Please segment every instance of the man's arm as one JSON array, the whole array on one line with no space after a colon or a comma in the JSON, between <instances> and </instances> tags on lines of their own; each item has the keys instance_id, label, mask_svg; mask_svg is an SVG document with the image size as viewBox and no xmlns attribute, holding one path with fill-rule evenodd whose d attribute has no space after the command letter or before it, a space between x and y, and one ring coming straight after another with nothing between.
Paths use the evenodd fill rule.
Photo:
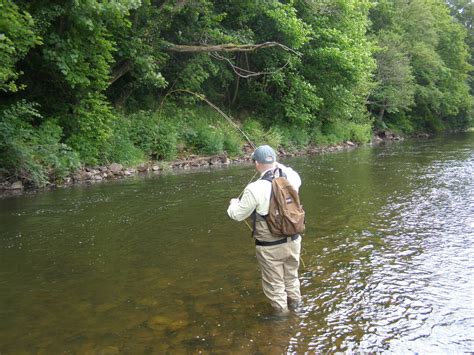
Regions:
<instances>
[{"instance_id":1,"label":"man's arm","mask_svg":"<svg viewBox=\"0 0 474 355\"><path fill-rule=\"evenodd\" d=\"M235 198L231 200L228 208L227 212L230 218L238 221L242 221L250 216L255 209L257 204L255 197L250 190L246 188L240 200Z\"/></svg>"}]
</instances>

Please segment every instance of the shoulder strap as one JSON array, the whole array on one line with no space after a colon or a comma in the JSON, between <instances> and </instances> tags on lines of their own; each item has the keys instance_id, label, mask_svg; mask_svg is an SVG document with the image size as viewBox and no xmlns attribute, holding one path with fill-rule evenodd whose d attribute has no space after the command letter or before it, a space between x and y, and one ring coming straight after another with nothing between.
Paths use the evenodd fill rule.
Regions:
<instances>
[{"instance_id":1,"label":"shoulder strap","mask_svg":"<svg viewBox=\"0 0 474 355\"><path fill-rule=\"evenodd\" d=\"M270 170L266 172L261 178L261 180L265 180L270 182L270 184L273 180L275 176L274 173L274 171Z\"/></svg>"},{"instance_id":2,"label":"shoulder strap","mask_svg":"<svg viewBox=\"0 0 474 355\"><path fill-rule=\"evenodd\" d=\"M287 178L287 175L283 172L281 168L275 168L277 169L267 171L261 178L262 180L266 180L267 181L272 182L275 177L282 177Z\"/></svg>"}]
</instances>

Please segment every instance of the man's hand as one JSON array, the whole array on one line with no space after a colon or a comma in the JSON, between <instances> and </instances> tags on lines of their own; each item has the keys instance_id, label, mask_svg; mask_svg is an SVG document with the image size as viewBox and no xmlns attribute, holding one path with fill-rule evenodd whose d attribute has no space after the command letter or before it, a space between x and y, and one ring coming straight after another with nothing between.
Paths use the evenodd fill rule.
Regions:
<instances>
[{"instance_id":1,"label":"man's hand","mask_svg":"<svg viewBox=\"0 0 474 355\"><path fill-rule=\"evenodd\" d=\"M229 204L239 203L240 200L238 198L234 198L230 200Z\"/></svg>"}]
</instances>

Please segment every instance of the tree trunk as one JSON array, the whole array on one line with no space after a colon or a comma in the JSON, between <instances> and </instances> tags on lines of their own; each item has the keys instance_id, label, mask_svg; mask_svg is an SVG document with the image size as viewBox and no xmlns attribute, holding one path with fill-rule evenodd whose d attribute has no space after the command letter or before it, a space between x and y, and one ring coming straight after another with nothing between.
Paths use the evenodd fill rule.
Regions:
<instances>
[{"instance_id":1,"label":"tree trunk","mask_svg":"<svg viewBox=\"0 0 474 355\"><path fill-rule=\"evenodd\" d=\"M377 118L378 125L379 127L383 127L384 125L383 121L383 117L385 112L385 107L383 104L380 109L378 119Z\"/></svg>"},{"instance_id":2,"label":"tree trunk","mask_svg":"<svg viewBox=\"0 0 474 355\"><path fill-rule=\"evenodd\" d=\"M124 61L117 67L113 69L112 76L109 82L109 85L111 85L120 78L131 70L131 66L132 68L130 61L126 60L127 61Z\"/></svg>"}]
</instances>

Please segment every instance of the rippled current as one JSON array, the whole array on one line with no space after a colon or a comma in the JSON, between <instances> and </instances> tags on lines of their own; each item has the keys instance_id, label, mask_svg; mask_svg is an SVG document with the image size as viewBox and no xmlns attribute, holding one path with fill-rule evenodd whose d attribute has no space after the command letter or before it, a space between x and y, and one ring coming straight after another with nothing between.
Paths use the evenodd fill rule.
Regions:
<instances>
[{"instance_id":1,"label":"rippled current","mask_svg":"<svg viewBox=\"0 0 474 355\"><path fill-rule=\"evenodd\" d=\"M302 307L286 318L273 316L261 289L254 247L246 225L228 220L226 210L229 199L237 196L253 174L252 167L246 166L149 177L0 198L0 354L35 353L160 353L312 353L346 351L351 352L454 353L474 351L474 133L416 141L411 141L326 155L285 159L284 163L299 171L303 180L301 198L307 212L307 231L303 241L303 264L300 270L303 298Z\"/></svg>"}]
</instances>

